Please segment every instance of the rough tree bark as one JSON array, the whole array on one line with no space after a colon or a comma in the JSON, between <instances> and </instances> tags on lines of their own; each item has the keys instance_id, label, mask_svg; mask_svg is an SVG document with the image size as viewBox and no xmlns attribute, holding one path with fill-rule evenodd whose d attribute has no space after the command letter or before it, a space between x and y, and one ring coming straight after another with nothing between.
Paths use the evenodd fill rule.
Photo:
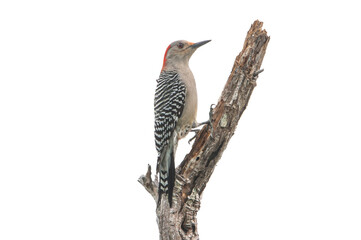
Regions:
<instances>
[{"instance_id":1,"label":"rough tree bark","mask_svg":"<svg viewBox=\"0 0 361 240\"><path fill-rule=\"evenodd\" d=\"M216 106L213 110L212 122L213 132L211 137L211 128L205 125L197 135L191 150L176 169L176 179L173 196L173 206L170 208L166 198L163 194L160 205L156 210L157 218L161 240L194 240L199 239L197 224L197 213L200 207L200 197L204 190L218 162L227 146L230 139L233 135L239 120L242 114L246 108L250 97L255 86L260 69L266 50L270 38L265 30L262 30L263 23L257 20L252 25L248 33L241 53L237 56L231 73ZM151 175L151 168L148 164L148 170L146 174L141 176L138 180L153 197L156 203L158 198L158 186L157 175L153 181Z\"/></svg>"}]
</instances>

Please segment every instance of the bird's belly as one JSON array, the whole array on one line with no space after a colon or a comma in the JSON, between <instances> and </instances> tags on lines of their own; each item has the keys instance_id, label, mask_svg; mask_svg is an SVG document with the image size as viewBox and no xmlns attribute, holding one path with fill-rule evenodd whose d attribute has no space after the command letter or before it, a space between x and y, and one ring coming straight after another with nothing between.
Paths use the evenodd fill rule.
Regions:
<instances>
[{"instance_id":1,"label":"bird's belly","mask_svg":"<svg viewBox=\"0 0 361 240\"><path fill-rule=\"evenodd\" d=\"M196 123L197 107L197 93L196 84L194 80L194 77L192 73L188 67L186 71L182 71L184 72L179 71L180 78L183 79L187 79L187 81L184 81L187 90L185 100L184 108L182 112L182 114L178 120L178 123L176 129L178 137L178 139L183 138L187 135L192 128L195 123Z\"/></svg>"},{"instance_id":2,"label":"bird's belly","mask_svg":"<svg viewBox=\"0 0 361 240\"><path fill-rule=\"evenodd\" d=\"M177 126L177 131L178 139L184 138L190 131L195 124L196 123L197 107L197 96L191 96L187 95L186 101L190 101L193 103L186 103L182 115L179 120Z\"/></svg>"},{"instance_id":3,"label":"bird's belly","mask_svg":"<svg viewBox=\"0 0 361 240\"><path fill-rule=\"evenodd\" d=\"M192 126L190 125L186 125L182 127L183 128L178 129L177 133L178 139L182 139L183 138L189 133L192 128Z\"/></svg>"}]
</instances>

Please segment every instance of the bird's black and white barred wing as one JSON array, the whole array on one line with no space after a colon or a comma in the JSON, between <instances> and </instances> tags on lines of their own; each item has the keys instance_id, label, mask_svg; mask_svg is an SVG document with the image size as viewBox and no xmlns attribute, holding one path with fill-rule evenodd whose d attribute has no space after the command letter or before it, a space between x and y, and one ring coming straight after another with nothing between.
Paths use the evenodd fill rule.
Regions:
<instances>
[{"instance_id":1,"label":"bird's black and white barred wing","mask_svg":"<svg viewBox=\"0 0 361 240\"><path fill-rule=\"evenodd\" d=\"M171 137L174 131L179 118L181 115L184 107L186 94L186 88L183 82L179 78L178 74L173 71L163 71L157 81L157 86L155 96L154 106L155 120L155 141L156 147L158 154L158 166L162 152L169 143Z\"/></svg>"}]
</instances>

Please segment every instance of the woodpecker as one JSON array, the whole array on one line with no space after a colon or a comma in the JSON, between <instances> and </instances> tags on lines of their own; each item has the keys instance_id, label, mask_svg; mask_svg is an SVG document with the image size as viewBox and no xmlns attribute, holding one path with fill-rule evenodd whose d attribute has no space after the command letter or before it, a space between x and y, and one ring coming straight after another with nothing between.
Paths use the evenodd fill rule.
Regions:
<instances>
[{"instance_id":1,"label":"woodpecker","mask_svg":"<svg viewBox=\"0 0 361 240\"><path fill-rule=\"evenodd\" d=\"M171 208L172 204L172 198L175 179L175 164L174 159L178 141L186 136L191 129L199 125L196 120L197 110L197 93L195 80L192 72L189 67L189 59L198 47L199 47L211 41L209 40L194 43L183 40L179 40L170 44L166 50L161 71L157 84L154 103L155 125L155 143L158 154L157 163L157 174L159 171L158 206L163 193L168 194L168 201Z\"/></svg>"}]
</instances>

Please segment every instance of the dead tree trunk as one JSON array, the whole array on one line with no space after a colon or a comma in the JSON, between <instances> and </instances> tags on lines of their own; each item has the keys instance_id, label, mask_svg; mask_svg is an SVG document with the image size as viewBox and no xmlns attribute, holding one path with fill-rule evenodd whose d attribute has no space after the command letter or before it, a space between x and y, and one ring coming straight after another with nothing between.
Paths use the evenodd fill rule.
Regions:
<instances>
[{"instance_id":1,"label":"dead tree trunk","mask_svg":"<svg viewBox=\"0 0 361 240\"><path fill-rule=\"evenodd\" d=\"M198 134L190 152L176 169L176 179L173 196L173 205L170 209L166 197L162 197L160 205L156 211L160 235L160 240L194 240L199 239L197 227L197 213L200 207L200 197L218 162L227 146L230 139L233 135L239 120L242 114L246 108L250 97L254 88L266 50L270 38L265 30L262 30L263 23L257 20L252 25L248 33L241 53L237 56L231 73L216 106L213 111L212 123L213 129L213 133L211 137L211 128L205 125ZM158 187L157 176L153 182L151 175L151 167L148 165L148 170L145 176L141 176L138 180L153 197L156 203L158 198Z\"/></svg>"}]
</instances>

